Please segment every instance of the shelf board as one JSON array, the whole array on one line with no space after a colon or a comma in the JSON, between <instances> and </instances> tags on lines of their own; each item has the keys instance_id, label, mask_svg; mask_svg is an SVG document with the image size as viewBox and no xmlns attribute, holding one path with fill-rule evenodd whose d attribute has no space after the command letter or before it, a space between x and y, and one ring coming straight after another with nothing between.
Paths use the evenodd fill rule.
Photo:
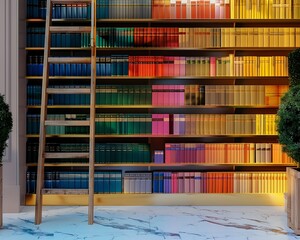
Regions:
<instances>
[{"instance_id":1,"label":"shelf board","mask_svg":"<svg viewBox=\"0 0 300 240\"><path fill-rule=\"evenodd\" d=\"M122 76L97 76L97 79L102 80L133 80L137 80L141 79L142 80L234 80L255 80L259 81L264 80L269 80L271 81L275 79L276 80L288 80L288 76L162 76L164 77L159 76L153 77L155 76L148 77ZM69 80L76 79L90 79L90 76L50 76L49 79L54 79L52 80L59 79L71 79ZM42 76L26 76L26 79L30 80L31 79L42 79Z\"/></svg>"},{"instance_id":2,"label":"shelf board","mask_svg":"<svg viewBox=\"0 0 300 240\"><path fill-rule=\"evenodd\" d=\"M100 206L179 206L191 206L195 205L204 206L274 206L284 206L284 193L264 194L258 194L250 193L252 194L230 193L215 194L213 193L209 194L189 193L191 194L179 193L174 194L94 194L95 205ZM49 206L57 206L61 205L66 206L77 206L81 205L86 206L88 202L88 195L79 195L75 197L72 195L45 195L43 198L43 204ZM25 205L30 206L35 206L35 194L27 194L25 200Z\"/></svg>"},{"instance_id":3,"label":"shelf board","mask_svg":"<svg viewBox=\"0 0 300 240\"><path fill-rule=\"evenodd\" d=\"M206 105L174 106L162 106L142 105L95 105L96 109L213 109L224 108L233 109L237 108L244 109L278 109L278 104L277 106L257 105L250 106L246 105L247 106L227 105L229 106L223 105ZM90 105L48 105L47 108L56 109L61 109L76 108L80 109L84 108L90 108ZM41 105L28 105L27 108L30 109L39 109Z\"/></svg>"},{"instance_id":4,"label":"shelf board","mask_svg":"<svg viewBox=\"0 0 300 240\"><path fill-rule=\"evenodd\" d=\"M172 167L212 167L225 166L240 167L238 166L255 167L294 167L297 165L295 164L290 164L284 163L280 164L270 163L164 163L160 164L154 163L95 163L94 166L97 167L167 167L165 168ZM90 165L87 163L45 163L45 167L87 167ZM38 163L28 163L27 166L30 167L36 167Z\"/></svg>"},{"instance_id":5,"label":"shelf board","mask_svg":"<svg viewBox=\"0 0 300 240\"><path fill-rule=\"evenodd\" d=\"M105 27L110 26L129 26L154 27L158 27L162 26L165 27L235 27L295 27L299 27L300 19L97 19L97 25L104 24ZM66 22L84 22L88 23L91 21L88 19L53 19L53 23ZM38 22L45 23L45 19L26 19L26 22Z\"/></svg>"},{"instance_id":6,"label":"shelf board","mask_svg":"<svg viewBox=\"0 0 300 240\"><path fill-rule=\"evenodd\" d=\"M134 134L120 135L114 134L116 135L106 134L108 135L101 134L97 134L96 133L95 138L115 138L119 139L126 138L163 138L167 139L178 138L187 138L185 139L194 138L249 138L258 137L263 138L278 137L278 135L261 135L247 134L225 135L162 135L140 134ZM67 134L47 134L46 137L53 138L89 138L89 134ZM40 136L37 134L27 134L26 137L29 138L37 138Z\"/></svg>"}]
</instances>

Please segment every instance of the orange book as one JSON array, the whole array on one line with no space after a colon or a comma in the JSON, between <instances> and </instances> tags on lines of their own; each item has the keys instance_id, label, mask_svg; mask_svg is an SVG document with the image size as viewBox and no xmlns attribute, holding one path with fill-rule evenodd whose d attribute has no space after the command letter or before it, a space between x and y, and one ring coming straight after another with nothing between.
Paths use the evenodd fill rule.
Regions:
<instances>
[{"instance_id":1,"label":"orange book","mask_svg":"<svg viewBox=\"0 0 300 240\"><path fill-rule=\"evenodd\" d=\"M181 0L181 17L182 19L186 19L187 17L187 0Z\"/></svg>"},{"instance_id":2,"label":"orange book","mask_svg":"<svg viewBox=\"0 0 300 240\"><path fill-rule=\"evenodd\" d=\"M191 0L191 17L192 19L196 19L197 17L197 0Z\"/></svg>"},{"instance_id":3,"label":"orange book","mask_svg":"<svg viewBox=\"0 0 300 240\"><path fill-rule=\"evenodd\" d=\"M160 0L153 0L152 9L152 18L154 19L158 19L159 17L159 6Z\"/></svg>"},{"instance_id":4,"label":"orange book","mask_svg":"<svg viewBox=\"0 0 300 240\"><path fill-rule=\"evenodd\" d=\"M230 10L230 1L229 0L225 0L225 17L226 19L230 19L230 13L231 15Z\"/></svg>"},{"instance_id":5,"label":"orange book","mask_svg":"<svg viewBox=\"0 0 300 240\"><path fill-rule=\"evenodd\" d=\"M199 19L203 19L204 17L204 1L208 1L206 0L198 0L197 3L197 18Z\"/></svg>"},{"instance_id":6,"label":"orange book","mask_svg":"<svg viewBox=\"0 0 300 240\"><path fill-rule=\"evenodd\" d=\"M176 0L176 19L181 19L181 0Z\"/></svg>"},{"instance_id":7,"label":"orange book","mask_svg":"<svg viewBox=\"0 0 300 240\"><path fill-rule=\"evenodd\" d=\"M216 19L216 2L220 0L213 0L215 1L210 1L210 17L208 18L215 19ZM206 8L205 11L206 13Z\"/></svg>"},{"instance_id":8,"label":"orange book","mask_svg":"<svg viewBox=\"0 0 300 240\"><path fill-rule=\"evenodd\" d=\"M166 19L170 19L171 17L171 9L170 0L164 0L164 18Z\"/></svg>"},{"instance_id":9,"label":"orange book","mask_svg":"<svg viewBox=\"0 0 300 240\"><path fill-rule=\"evenodd\" d=\"M208 0L204 0L204 5L202 9L203 9L203 13L202 14L203 18L207 19L214 18L214 11L212 11L212 8L214 8L214 3L211 2L213 1Z\"/></svg>"}]
</instances>

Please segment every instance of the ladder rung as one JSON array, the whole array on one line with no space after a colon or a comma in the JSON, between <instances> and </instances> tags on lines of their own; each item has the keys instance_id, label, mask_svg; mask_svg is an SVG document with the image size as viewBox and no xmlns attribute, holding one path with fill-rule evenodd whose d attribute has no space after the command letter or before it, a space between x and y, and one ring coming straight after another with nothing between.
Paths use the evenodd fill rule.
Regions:
<instances>
[{"instance_id":1,"label":"ladder rung","mask_svg":"<svg viewBox=\"0 0 300 240\"><path fill-rule=\"evenodd\" d=\"M91 3L92 0L52 0L50 1L54 4L80 4L84 3L87 4Z\"/></svg>"},{"instance_id":2,"label":"ladder rung","mask_svg":"<svg viewBox=\"0 0 300 240\"><path fill-rule=\"evenodd\" d=\"M64 26L63 27L57 26L50 26L50 32L59 33L63 32L64 33L78 33L87 32L91 32L91 27L81 26L70 26L72 27L66 26L68 27Z\"/></svg>"},{"instance_id":3,"label":"ladder rung","mask_svg":"<svg viewBox=\"0 0 300 240\"><path fill-rule=\"evenodd\" d=\"M48 60L49 63L91 63L91 58L89 57L49 57Z\"/></svg>"},{"instance_id":4,"label":"ladder rung","mask_svg":"<svg viewBox=\"0 0 300 240\"><path fill-rule=\"evenodd\" d=\"M90 94L90 89L88 88L65 88L61 89L55 88L48 88L47 91L48 94Z\"/></svg>"},{"instance_id":5,"label":"ladder rung","mask_svg":"<svg viewBox=\"0 0 300 240\"><path fill-rule=\"evenodd\" d=\"M89 158L89 153L81 152L49 152L45 153L45 158L51 159L62 158Z\"/></svg>"},{"instance_id":6,"label":"ladder rung","mask_svg":"<svg viewBox=\"0 0 300 240\"><path fill-rule=\"evenodd\" d=\"M48 189L44 188L46 189L42 189L42 193L45 194L54 194L71 195L84 195L88 194L88 190L86 189Z\"/></svg>"},{"instance_id":7,"label":"ladder rung","mask_svg":"<svg viewBox=\"0 0 300 240\"><path fill-rule=\"evenodd\" d=\"M90 121L88 120L46 120L45 123L46 126L88 126L90 125Z\"/></svg>"}]
</instances>

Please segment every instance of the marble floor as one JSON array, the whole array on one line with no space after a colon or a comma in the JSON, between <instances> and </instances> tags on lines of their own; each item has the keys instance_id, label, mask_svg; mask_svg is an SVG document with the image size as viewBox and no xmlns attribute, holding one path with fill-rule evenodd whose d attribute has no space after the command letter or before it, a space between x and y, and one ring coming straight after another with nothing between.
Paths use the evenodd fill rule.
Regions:
<instances>
[{"instance_id":1,"label":"marble floor","mask_svg":"<svg viewBox=\"0 0 300 240\"><path fill-rule=\"evenodd\" d=\"M283 207L265 206L238 207L224 206L166 206L149 206L145 207L95 207L95 225L87 225L87 207L44 207L43 216L43 223L40 225L34 225L34 207L24 207L20 214L4 214L4 227L0 232L0 240L32 240L37 239L46 240L50 239L65 240L135 240L224 240L279 240L300 239L300 236L295 236L292 232L286 225L286 215Z\"/></svg>"}]
</instances>

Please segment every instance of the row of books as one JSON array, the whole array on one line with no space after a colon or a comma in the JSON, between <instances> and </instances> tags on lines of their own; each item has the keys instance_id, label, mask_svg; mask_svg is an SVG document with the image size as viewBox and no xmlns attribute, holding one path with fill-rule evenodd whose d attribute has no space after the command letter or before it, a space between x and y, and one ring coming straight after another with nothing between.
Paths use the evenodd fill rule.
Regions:
<instances>
[{"instance_id":1,"label":"row of books","mask_svg":"<svg viewBox=\"0 0 300 240\"><path fill-rule=\"evenodd\" d=\"M120 76L143 77L181 76L287 76L287 57L283 56L260 57L258 56L246 56L240 57L231 55L224 57L179 57L167 56L136 56L114 55L107 57L101 57L97 59L96 70L97 76ZM91 64L71 64L50 64L49 71L49 76L90 76ZM27 76L41 76L43 69L43 56L29 56L29 60L27 64Z\"/></svg>"},{"instance_id":2,"label":"row of books","mask_svg":"<svg viewBox=\"0 0 300 240\"><path fill-rule=\"evenodd\" d=\"M115 28L111 27L109 28L97 28L96 35L96 47L100 48L129 47L157 47L180 48L201 48L224 47L300 47L300 28L150 28ZM90 33L51 33L51 47L64 47L68 48L73 47L90 47ZM44 47L45 32L45 28L39 27L27 27L27 47Z\"/></svg>"},{"instance_id":3,"label":"row of books","mask_svg":"<svg viewBox=\"0 0 300 240\"><path fill-rule=\"evenodd\" d=\"M125 172L123 179L124 193L284 193L286 188L286 174L283 172L259 172L255 173L211 172L158 172ZM52 189L88 189L88 172L51 171L45 172L44 187ZM113 171L103 172L95 171L95 193L122 193L122 175L121 171ZM26 176L27 193L35 193L36 187L36 172L29 170Z\"/></svg>"},{"instance_id":4,"label":"row of books","mask_svg":"<svg viewBox=\"0 0 300 240\"><path fill-rule=\"evenodd\" d=\"M128 76L128 56L117 55L117 56L101 57L97 58L96 68L96 72L97 76ZM49 64L49 76L91 76L91 64L77 63L79 64L68 63L64 64ZM26 71L28 76L42 76L43 72L43 56L28 56Z\"/></svg>"},{"instance_id":5,"label":"row of books","mask_svg":"<svg viewBox=\"0 0 300 240\"><path fill-rule=\"evenodd\" d=\"M112 113L110 114L96 114L95 121L96 134L109 134L126 135L131 134L170 135L231 135L254 135L277 135L276 124L276 114L137 114L128 114ZM47 126L46 130L47 134L89 134L89 127L83 126ZM40 118L40 114L27 114L27 134L39 134ZM90 117L85 114L48 114L48 120L86 120Z\"/></svg>"},{"instance_id":6,"label":"row of books","mask_svg":"<svg viewBox=\"0 0 300 240\"><path fill-rule=\"evenodd\" d=\"M287 154L283 152L280 144L274 143L218 143L214 144L202 143L165 143L165 163L209 163L214 164L233 163L287 163L289 164L294 162Z\"/></svg>"},{"instance_id":7,"label":"row of books","mask_svg":"<svg viewBox=\"0 0 300 240\"><path fill-rule=\"evenodd\" d=\"M149 163L151 160L150 152L150 148L148 144L136 143L95 143L95 163ZM89 150L89 145L86 143L47 143L45 147L45 151L48 152L88 152ZM26 154L27 163L37 163L38 157L38 152L39 144L36 142L27 142L26 147ZM89 161L86 159L75 158L73 159L46 159L46 163L86 163Z\"/></svg>"},{"instance_id":8,"label":"row of books","mask_svg":"<svg viewBox=\"0 0 300 240\"><path fill-rule=\"evenodd\" d=\"M299 11L300 4L299 0L286 0L262 1L256 0L250 2L246 0L237 0L230 2L232 11L231 18L244 19L287 19L296 18L300 18Z\"/></svg>"},{"instance_id":9,"label":"row of books","mask_svg":"<svg viewBox=\"0 0 300 240\"><path fill-rule=\"evenodd\" d=\"M89 173L84 171L77 172L75 171L46 171L44 177L44 188L51 189L88 189L89 179ZM122 175L121 171L109 171L105 172L95 171L94 176L94 189L95 193L122 193ZM36 193L36 179L37 173L32 170L28 170L26 176L26 189L27 193Z\"/></svg>"},{"instance_id":10,"label":"row of books","mask_svg":"<svg viewBox=\"0 0 300 240\"><path fill-rule=\"evenodd\" d=\"M141 105L164 106L196 106L198 105L213 106L278 106L281 98L288 89L288 85L205 85L151 85L97 85L96 92L96 105ZM86 94L49 94L48 99L48 105L89 105L90 101L90 95ZM27 105L32 106L39 106L41 103L41 85L27 85ZM51 88L67 89L70 88L88 88L88 85L50 85Z\"/></svg>"},{"instance_id":11,"label":"row of books","mask_svg":"<svg viewBox=\"0 0 300 240\"><path fill-rule=\"evenodd\" d=\"M233 0L229 1L223 0L214 1L202 0L147 0L140 1L134 0L129 1L115 0L97 0L96 17L100 19L132 19L137 18L172 19L223 19L229 18L266 19L287 19L300 17L300 5L299 0L281 0L264 2L256 1L249 2L246 0ZM53 10L53 18L90 18L90 7L84 3L76 6L61 4L55 4ZM45 18L46 14L46 0L29 0L27 3L27 18Z\"/></svg>"},{"instance_id":12,"label":"row of books","mask_svg":"<svg viewBox=\"0 0 300 240\"><path fill-rule=\"evenodd\" d=\"M166 143L164 150L153 150L153 163L188 163L199 163L224 164L228 163L233 164L249 164L259 163L290 164L294 161L284 153L280 144L276 143L218 143L214 144L208 143ZM151 163L151 158L150 147L148 144L136 143L95 143L95 163ZM86 143L47 143L45 148L47 152L89 152L89 145ZM38 158L38 148L39 146L37 142L27 142L26 147L27 157L27 163L36 163ZM87 159L75 158L77 159L47 159L46 163L87 163Z\"/></svg>"},{"instance_id":13,"label":"row of books","mask_svg":"<svg viewBox=\"0 0 300 240\"><path fill-rule=\"evenodd\" d=\"M143 193L152 193L152 172L125 172L124 175L123 179L124 183L123 182L124 187L124 191L125 195L127 193L131 194L136 193L136 194Z\"/></svg>"},{"instance_id":14,"label":"row of books","mask_svg":"<svg viewBox=\"0 0 300 240\"><path fill-rule=\"evenodd\" d=\"M286 188L286 176L285 172L259 172L255 173L223 172L153 172L153 193L284 193Z\"/></svg>"}]
</instances>

